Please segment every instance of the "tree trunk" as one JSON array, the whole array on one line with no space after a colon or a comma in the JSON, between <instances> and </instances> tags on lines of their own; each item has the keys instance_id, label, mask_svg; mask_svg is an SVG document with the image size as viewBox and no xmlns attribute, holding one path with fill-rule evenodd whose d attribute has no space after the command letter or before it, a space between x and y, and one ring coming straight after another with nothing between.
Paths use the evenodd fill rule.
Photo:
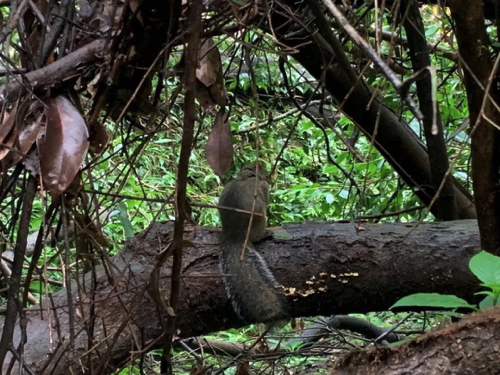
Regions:
<instances>
[{"instance_id":1,"label":"tree trunk","mask_svg":"<svg viewBox=\"0 0 500 375\"><path fill-rule=\"evenodd\" d=\"M451 14L456 24L456 35L460 53L463 63L471 129L470 134L471 138L472 174L474 194L477 209L482 248L499 256L500 254L500 132L497 128L500 121L500 114L497 108L500 96L498 85L499 74L493 66L489 49L489 42L483 15L483 8L481 2L472 2L461 0L450 1ZM492 98L486 99L486 93Z\"/></svg>"},{"instance_id":2,"label":"tree trunk","mask_svg":"<svg viewBox=\"0 0 500 375\"><path fill-rule=\"evenodd\" d=\"M468 259L480 249L477 221L456 221L437 223L423 223L406 238L414 224L364 224L356 230L355 224L317 223L285 226L274 231L274 239L265 241L257 246L268 262L277 279L289 292L288 300L294 316L324 315L387 310L396 300L408 294L420 292L434 292L454 294L471 302L478 301L479 281L468 270ZM122 361L131 359L129 351L155 347L162 342L157 341L163 330L157 307L150 297L143 292L158 253L165 248L172 236L172 223L154 225L145 231L128 240L124 248L94 274L80 275L78 284L72 284L75 310L75 349L68 348L69 320L65 289L41 301L42 311L37 306L26 312L28 341L24 349L24 363L34 372L50 373L55 367L53 374L67 373L69 368L76 374L81 374L85 369L98 367L100 360L107 361L106 373L120 367ZM218 269L218 230L195 227L186 231L185 238L193 243L193 248L185 248L182 276L182 285L177 324L179 337L189 337L243 325L234 313L226 297ZM164 267L160 280L160 290L168 290L170 263ZM20 332L17 328L13 345L19 344ZM2 373L7 373L8 359Z\"/></svg>"}]
</instances>

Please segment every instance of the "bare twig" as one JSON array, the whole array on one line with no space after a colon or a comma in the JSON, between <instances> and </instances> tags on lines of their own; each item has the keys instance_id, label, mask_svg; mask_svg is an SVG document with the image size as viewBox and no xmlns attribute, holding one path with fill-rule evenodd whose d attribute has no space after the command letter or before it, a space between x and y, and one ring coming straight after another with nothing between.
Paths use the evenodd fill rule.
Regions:
<instances>
[{"instance_id":1,"label":"bare twig","mask_svg":"<svg viewBox=\"0 0 500 375\"><path fill-rule=\"evenodd\" d=\"M322 0L323 2L344 30L351 38L354 42L364 53L381 71L391 83L397 92L401 94L401 88L403 83L396 75L359 34L349 22L335 4L330 0ZM410 109L417 119L422 120L423 116L420 110L412 99L410 95L406 94L402 99L406 102Z\"/></svg>"},{"instance_id":2,"label":"bare twig","mask_svg":"<svg viewBox=\"0 0 500 375\"><path fill-rule=\"evenodd\" d=\"M33 201L36 193L37 182L36 178L29 176L23 201L22 210L18 233L13 266L12 273L10 279L7 306L7 311L3 326L2 336L0 342L0 369L3 365L13 337L14 328L18 314L22 316L22 305L19 296L21 285L21 279L24 259L27 243L27 239L29 231L29 225L31 217Z\"/></svg>"}]
</instances>

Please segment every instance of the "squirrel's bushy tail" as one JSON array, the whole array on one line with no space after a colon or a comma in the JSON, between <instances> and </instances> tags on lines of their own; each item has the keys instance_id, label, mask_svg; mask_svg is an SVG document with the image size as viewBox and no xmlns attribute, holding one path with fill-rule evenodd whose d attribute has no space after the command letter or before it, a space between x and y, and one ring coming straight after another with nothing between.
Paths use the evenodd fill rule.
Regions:
<instances>
[{"instance_id":1,"label":"squirrel's bushy tail","mask_svg":"<svg viewBox=\"0 0 500 375\"><path fill-rule=\"evenodd\" d=\"M244 259L240 261L240 257L242 250L242 244L234 242L222 242L221 247L220 263L221 273L231 275L224 278L225 287L234 309L240 318L249 322L272 322L285 319L288 317L287 305L284 296L278 289L278 284L262 256L254 249L253 245L249 244L245 253Z\"/></svg>"}]
</instances>

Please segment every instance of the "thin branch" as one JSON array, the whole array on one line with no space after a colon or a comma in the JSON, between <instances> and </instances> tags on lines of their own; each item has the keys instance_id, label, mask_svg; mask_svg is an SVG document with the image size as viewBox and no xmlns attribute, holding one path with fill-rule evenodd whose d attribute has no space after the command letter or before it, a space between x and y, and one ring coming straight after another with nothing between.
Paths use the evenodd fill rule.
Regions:
<instances>
[{"instance_id":1,"label":"thin branch","mask_svg":"<svg viewBox=\"0 0 500 375\"><path fill-rule=\"evenodd\" d=\"M7 307L7 311L3 326L2 336L0 342L0 368L3 366L6 355L12 342L17 315L22 316L22 305L19 296L21 285L21 279L24 259L27 243L27 239L29 232L29 225L31 217L34 197L36 193L37 181L34 177L30 176L27 183L23 201L22 210L18 233L13 266L9 284Z\"/></svg>"},{"instance_id":2,"label":"thin branch","mask_svg":"<svg viewBox=\"0 0 500 375\"><path fill-rule=\"evenodd\" d=\"M401 88L403 83L396 75L368 44L357 32L354 27L350 24L343 14L331 0L322 0L323 2L344 30L351 38L354 42L364 53L380 70L394 87L397 92L401 94ZM423 115L409 94L405 94L403 99L407 104L412 112L418 120L423 120Z\"/></svg>"},{"instance_id":3,"label":"thin branch","mask_svg":"<svg viewBox=\"0 0 500 375\"><path fill-rule=\"evenodd\" d=\"M183 241L184 223L187 217L186 198L187 177L189 165L189 159L194 136L194 127L196 116L195 98L196 94L196 73L198 58L198 53L202 28L202 19L203 1L193 1L189 14L189 21L190 29L185 64L185 80L186 90L184 104L184 121L180 155L178 167L176 195L176 213L173 240L171 247L173 257L170 298L170 305L173 314L169 314L166 326L166 334L164 340L161 373L172 374L171 354L172 342L175 332L176 314L179 300L182 265ZM165 255L159 258L155 269L159 268L166 260L169 252L165 252Z\"/></svg>"},{"instance_id":4,"label":"thin branch","mask_svg":"<svg viewBox=\"0 0 500 375\"><path fill-rule=\"evenodd\" d=\"M100 40L95 40L49 65L26 74L20 79L18 78L7 84L0 86L0 101L9 101L16 97L24 87L28 87L35 91L61 82L68 78L77 74L86 67L103 59L104 45L104 41Z\"/></svg>"}]
</instances>

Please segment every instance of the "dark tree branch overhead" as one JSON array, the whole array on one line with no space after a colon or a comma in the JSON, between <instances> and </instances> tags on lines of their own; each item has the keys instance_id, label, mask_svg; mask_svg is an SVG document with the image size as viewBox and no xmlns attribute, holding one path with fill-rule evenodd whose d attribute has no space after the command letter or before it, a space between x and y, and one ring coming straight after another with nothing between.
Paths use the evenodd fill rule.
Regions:
<instances>
[{"instance_id":1,"label":"dark tree branch overhead","mask_svg":"<svg viewBox=\"0 0 500 375\"><path fill-rule=\"evenodd\" d=\"M0 86L0 100L5 101L13 101L24 87L31 91L36 91L39 89L47 89L66 80L78 75L85 69L99 61L102 61L105 57L104 52L105 40L96 40L78 49L64 57L46 66L23 75L18 75L12 78L10 83Z\"/></svg>"},{"instance_id":2,"label":"dark tree branch overhead","mask_svg":"<svg viewBox=\"0 0 500 375\"><path fill-rule=\"evenodd\" d=\"M293 28L298 26L291 23L282 13L274 12L271 17L273 29L281 44L298 50L293 56L305 69L319 81L323 81L328 91L339 104L339 108L356 123L370 140L374 137L374 144L379 151L399 174L407 184L416 188L415 193L424 204L429 205L435 195L436 191L433 186L428 153L409 126L400 120L396 114L386 106L382 104L380 99L374 96L361 77L357 80L353 80L349 71L342 69L344 56L339 56L339 52L333 47L329 48L312 37L308 30L297 31ZM458 181L451 177L454 187L455 202L460 219L476 218L475 208L468 194ZM282 11L292 18L305 13L304 8L292 2L287 2L288 7L283 7ZM430 209L437 216L436 206ZM332 50L336 51L337 56L332 55ZM329 40L327 36L323 39Z\"/></svg>"},{"instance_id":3,"label":"dark tree branch overhead","mask_svg":"<svg viewBox=\"0 0 500 375\"><path fill-rule=\"evenodd\" d=\"M352 25L348 21L342 13L333 2L332 0L323 0L324 3L344 30L358 46L363 52L382 72L395 88L398 93L400 93L410 109L417 119L422 120L423 116L421 111L416 105L410 95L402 90L403 84L393 71L358 33Z\"/></svg>"},{"instance_id":4,"label":"dark tree branch overhead","mask_svg":"<svg viewBox=\"0 0 500 375\"><path fill-rule=\"evenodd\" d=\"M436 205L436 216L438 220L450 220L459 219L459 214L457 209L453 185L450 175L448 157L440 114L438 110L437 98L433 98L432 80L437 78L431 76L429 71L423 78L416 81L418 99L420 107L424 115L423 125L429 159L433 187L437 194ZM400 12L403 24L406 31L412 65L415 72L432 67L423 22L418 3L414 0L404 0Z\"/></svg>"},{"instance_id":5,"label":"dark tree branch overhead","mask_svg":"<svg viewBox=\"0 0 500 375\"><path fill-rule=\"evenodd\" d=\"M357 230L353 224L319 223L299 225L289 225L274 231L274 240L268 240L258 246L280 284L289 290L294 287L295 293L288 297L294 316L310 316L386 310L399 298L415 292L437 292L455 294L472 302L479 297L473 294L478 291L479 281L468 271L468 259L480 249L476 221L458 221L443 223L424 223L407 238L413 224L367 224ZM157 224L130 239L122 251L112 259L113 265L107 265L107 270L113 270L116 282L109 286L109 279L103 268L97 271L95 304L85 293L78 294L76 285L72 285L76 308L75 327L84 327L89 316L89 309L93 307L96 314L92 355L98 356L107 350L105 337L111 337L128 314L128 309L149 278L157 255L168 243L172 235L173 224ZM234 313L224 291L218 268L218 231L196 227L185 233L185 239L193 243L195 247L184 249L182 272L182 294L177 315L178 337L183 338L243 325ZM88 343L86 330L77 330L75 337L75 351L71 353L66 345L58 345L58 341L68 337L68 318L66 290L54 294L51 303L46 299L42 300L43 313L34 308L26 311L28 340L25 349L25 364L36 373L44 366L55 374L67 373L69 367L76 375L85 371L77 353L85 353ZM106 371L111 371L130 359L130 351L139 349L137 345L144 347L160 347L163 330L156 305L151 298L144 297L131 319L127 329L122 331L111 352L110 360ZM168 290L171 263L170 259L160 273L160 287L162 291ZM81 291L90 290L91 277L84 275L80 280ZM19 342L20 333L17 329L14 338L15 345ZM140 343L133 339L138 335L143 338Z\"/></svg>"}]
</instances>

